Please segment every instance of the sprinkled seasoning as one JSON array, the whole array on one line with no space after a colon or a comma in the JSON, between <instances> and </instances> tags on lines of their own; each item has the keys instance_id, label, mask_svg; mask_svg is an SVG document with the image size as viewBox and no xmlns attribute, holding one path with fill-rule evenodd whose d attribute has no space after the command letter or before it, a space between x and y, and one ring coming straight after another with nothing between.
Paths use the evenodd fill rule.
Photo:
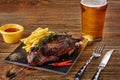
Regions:
<instances>
[{"instance_id":1,"label":"sprinkled seasoning","mask_svg":"<svg viewBox=\"0 0 120 80\"><path fill-rule=\"evenodd\" d=\"M15 53L9 56L9 57L11 61L14 61L21 58L20 54L15 54Z\"/></svg>"}]
</instances>

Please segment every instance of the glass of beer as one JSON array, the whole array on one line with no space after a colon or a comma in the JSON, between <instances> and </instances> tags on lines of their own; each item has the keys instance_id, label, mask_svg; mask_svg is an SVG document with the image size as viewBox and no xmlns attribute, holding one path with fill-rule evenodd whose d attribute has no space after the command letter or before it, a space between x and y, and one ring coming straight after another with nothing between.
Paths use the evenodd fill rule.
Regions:
<instances>
[{"instance_id":1,"label":"glass of beer","mask_svg":"<svg viewBox=\"0 0 120 80\"><path fill-rule=\"evenodd\" d=\"M103 31L105 19L105 15L107 7L107 0L81 0L80 4L81 4L82 21L82 37L85 39L87 39L91 41L95 41L102 40L103 35Z\"/></svg>"}]
</instances>

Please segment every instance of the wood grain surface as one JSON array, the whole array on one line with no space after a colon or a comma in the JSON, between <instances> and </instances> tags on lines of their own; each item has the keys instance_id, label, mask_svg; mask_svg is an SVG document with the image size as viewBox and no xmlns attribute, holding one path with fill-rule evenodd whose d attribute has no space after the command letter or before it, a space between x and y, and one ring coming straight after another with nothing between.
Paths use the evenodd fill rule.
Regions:
<instances>
[{"instance_id":1,"label":"wood grain surface","mask_svg":"<svg viewBox=\"0 0 120 80\"><path fill-rule=\"evenodd\" d=\"M79 0L0 0L0 26L1 26L7 23L15 23L23 25L25 29L24 33L22 37L23 38L27 37L30 33L38 27L42 27L44 28L48 27L50 30L58 32L67 32L75 37L81 37L81 15L80 10L81 12ZM93 59L91 63L90 63L83 76L82 75L82 80L91 80L92 77L96 71L99 63L102 58L106 52L110 49L115 49L115 51L112 55L109 62L105 68L102 72L100 76L100 80L120 80L120 6L120 0L108 0L108 6L106 16L103 40L107 43L106 44L105 48L101 57L97 59ZM54 73L44 71L40 70L35 70L26 68L18 74L15 78L11 79L12 80L73 80L73 78L75 74L89 58L96 45L97 41L93 44L88 46L87 47L71 70L68 74L69 75L62 75ZM20 43L12 44L6 44L3 40L1 34L0 37L0 80L8 80L5 76L7 71L13 66L17 66L16 65L5 63L4 60Z\"/></svg>"}]
</instances>

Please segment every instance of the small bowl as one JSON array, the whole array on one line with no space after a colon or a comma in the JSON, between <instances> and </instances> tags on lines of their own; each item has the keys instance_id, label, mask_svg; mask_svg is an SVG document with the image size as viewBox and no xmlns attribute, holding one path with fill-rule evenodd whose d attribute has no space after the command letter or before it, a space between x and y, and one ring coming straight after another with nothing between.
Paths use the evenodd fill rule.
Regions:
<instances>
[{"instance_id":1,"label":"small bowl","mask_svg":"<svg viewBox=\"0 0 120 80\"><path fill-rule=\"evenodd\" d=\"M19 42L21 38L22 34L24 30L24 27L18 24L6 24L2 26L1 25L0 30L1 35L2 33L3 39L5 42L10 44Z\"/></svg>"}]
</instances>

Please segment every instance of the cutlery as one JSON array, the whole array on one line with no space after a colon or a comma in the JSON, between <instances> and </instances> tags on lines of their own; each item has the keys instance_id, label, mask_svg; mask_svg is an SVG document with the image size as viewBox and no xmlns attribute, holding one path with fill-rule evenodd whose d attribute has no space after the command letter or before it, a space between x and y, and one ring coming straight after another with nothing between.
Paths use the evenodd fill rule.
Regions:
<instances>
[{"instance_id":1,"label":"cutlery","mask_svg":"<svg viewBox=\"0 0 120 80\"><path fill-rule=\"evenodd\" d=\"M18 66L14 66L8 71L7 72L6 77L10 79L12 79L14 77L25 68L23 67Z\"/></svg>"},{"instance_id":2,"label":"cutlery","mask_svg":"<svg viewBox=\"0 0 120 80\"><path fill-rule=\"evenodd\" d=\"M108 62L114 50L115 49L112 49L108 51L103 58L99 65L98 70L93 77L92 80L98 80L100 74L103 69L104 69Z\"/></svg>"},{"instance_id":3,"label":"cutlery","mask_svg":"<svg viewBox=\"0 0 120 80\"><path fill-rule=\"evenodd\" d=\"M96 48L93 52L92 56L88 59L90 60L87 60L87 61L82 67L76 74L74 77L74 80L79 80L82 76L88 65L94 57L96 58L101 56L101 54L104 48L105 44L104 42L100 42Z\"/></svg>"}]
</instances>

